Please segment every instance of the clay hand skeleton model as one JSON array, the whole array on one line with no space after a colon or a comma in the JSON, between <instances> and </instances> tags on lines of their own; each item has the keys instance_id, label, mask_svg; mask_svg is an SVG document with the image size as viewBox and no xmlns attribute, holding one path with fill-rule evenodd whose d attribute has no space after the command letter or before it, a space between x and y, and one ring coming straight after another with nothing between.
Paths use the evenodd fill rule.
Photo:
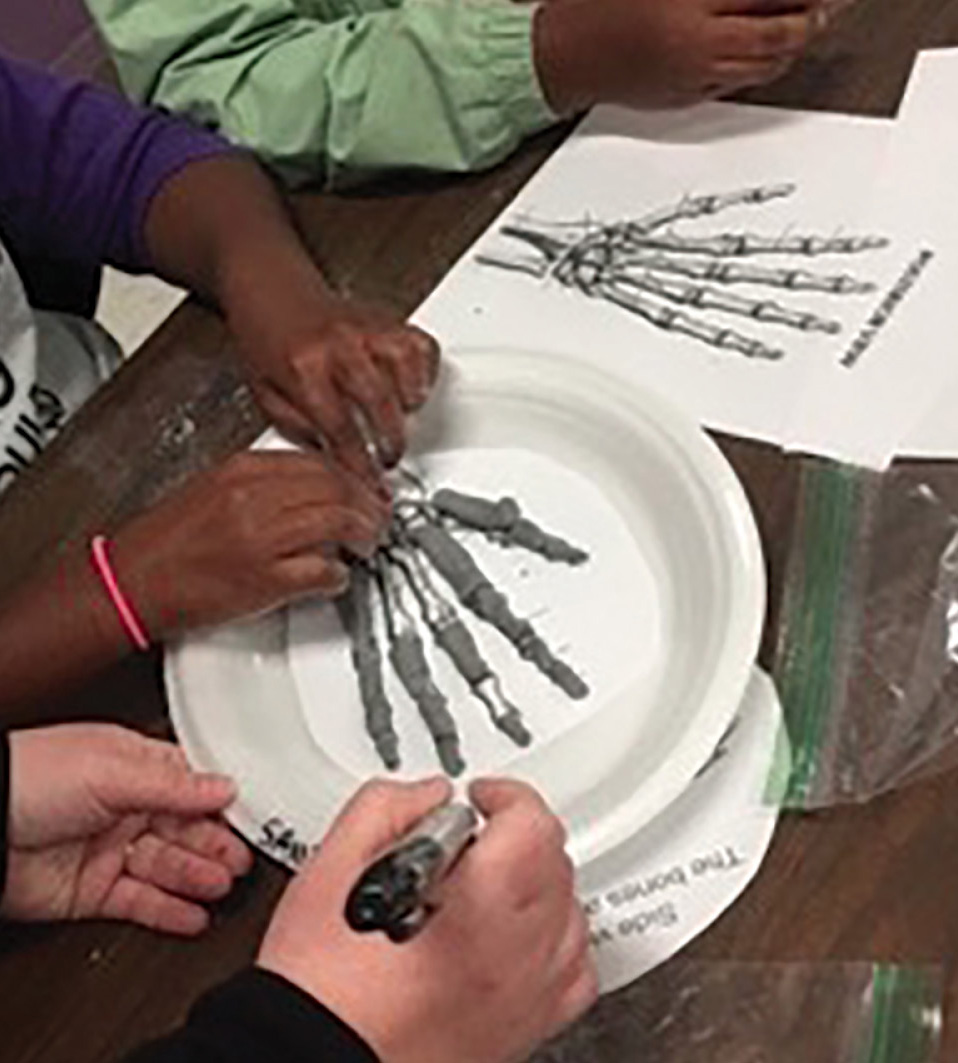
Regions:
<instances>
[{"instance_id":1,"label":"clay hand skeleton model","mask_svg":"<svg viewBox=\"0 0 958 1063\"><path fill-rule=\"evenodd\" d=\"M533 741L519 708L507 698L500 679L486 662L457 605L497 630L519 654L571 699L580 700L589 694L588 686L572 667L556 656L527 619L515 615L505 595L486 576L455 532L478 532L502 547L520 547L555 562L578 566L588 561L588 553L543 529L525 516L514 499L492 500L444 488L428 496L419 481L405 473L417 490L398 495L389 541L370 562L356 562L348 592L336 602L339 616L350 641L351 657L364 710L366 730L385 766L392 771L401 766L399 743L382 671L387 660L401 685L416 706L445 772L458 776L465 768L458 730L446 697L431 676L423 635L427 635L452 664L495 727L520 748ZM376 603L383 617L387 646L383 651L377 638Z\"/></svg>"},{"instance_id":2,"label":"clay hand skeleton model","mask_svg":"<svg viewBox=\"0 0 958 1063\"><path fill-rule=\"evenodd\" d=\"M478 257L480 264L526 273L541 279L551 279L589 296L602 298L638 316L663 331L689 336L711 347L733 351L750 358L776 360L785 357L784 349L719 323L710 313L733 315L801 331L834 334L841 331L841 322L788 306L775 299L746 296L731 290L737 285L756 285L789 292L811 292L845 296L874 292L874 285L847 274L825 274L792 265L770 266L754 263L760 256L796 256L806 260L823 255L854 255L887 247L888 240L875 236L766 235L730 231L698 236L677 232L673 224L716 215L738 206L759 207L768 202L793 195L795 184L753 187L724 194L687 197L671 206L634 220L610 224L588 221L564 223L531 220L504 225L501 235L522 242L532 255L509 257L485 254Z\"/></svg>"}]
</instances>

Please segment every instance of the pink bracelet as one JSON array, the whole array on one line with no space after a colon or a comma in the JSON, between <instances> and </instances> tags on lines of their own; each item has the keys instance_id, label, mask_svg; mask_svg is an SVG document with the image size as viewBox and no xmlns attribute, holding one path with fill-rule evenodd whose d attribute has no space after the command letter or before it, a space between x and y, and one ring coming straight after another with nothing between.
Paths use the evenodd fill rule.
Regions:
<instances>
[{"instance_id":1,"label":"pink bracelet","mask_svg":"<svg viewBox=\"0 0 958 1063\"><path fill-rule=\"evenodd\" d=\"M91 542L91 554L94 567L114 607L124 629L137 649L145 652L150 646L150 641L142 624L120 587L109 556L110 544L104 536L95 536Z\"/></svg>"}]
</instances>

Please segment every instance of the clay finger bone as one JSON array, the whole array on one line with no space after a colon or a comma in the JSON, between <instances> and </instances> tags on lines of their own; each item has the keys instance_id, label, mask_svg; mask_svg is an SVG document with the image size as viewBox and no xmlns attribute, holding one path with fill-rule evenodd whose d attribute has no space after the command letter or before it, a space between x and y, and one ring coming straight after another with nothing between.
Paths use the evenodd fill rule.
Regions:
<instances>
[{"instance_id":1,"label":"clay finger bone","mask_svg":"<svg viewBox=\"0 0 958 1063\"><path fill-rule=\"evenodd\" d=\"M403 570L420 607L422 615L436 643L447 655L472 692L486 707L493 725L518 745L524 747L531 743L532 737L523 720L520 710L506 698L499 679L483 657L473 636L454 608L437 591L423 563L413 549L407 555L409 564Z\"/></svg>"},{"instance_id":2,"label":"clay finger bone","mask_svg":"<svg viewBox=\"0 0 958 1063\"><path fill-rule=\"evenodd\" d=\"M570 666L556 657L528 621L513 613L505 595L498 591L483 573L467 550L446 530L434 522L420 520L409 524L405 533L422 552L451 588L462 605L495 628L516 647L521 657L531 663L570 697L579 700L589 695L588 685Z\"/></svg>"},{"instance_id":3,"label":"clay finger bone","mask_svg":"<svg viewBox=\"0 0 958 1063\"><path fill-rule=\"evenodd\" d=\"M467 494L444 487L433 494L431 503L437 513L451 518L463 526L487 533L494 533L493 540L503 545L518 546L543 556L548 560L577 565L585 563L589 557L587 552L546 531L524 516L518 503L510 497L493 500Z\"/></svg>"},{"instance_id":4,"label":"clay finger bone","mask_svg":"<svg viewBox=\"0 0 958 1063\"><path fill-rule=\"evenodd\" d=\"M434 744L439 759L445 771L452 776L460 775L466 766L461 752L459 732L449 711L447 699L436 685L430 672L423 644L417 632L415 623L403 606L401 586L388 562L382 562L379 567L380 586L389 634L389 660L399 681L416 706Z\"/></svg>"},{"instance_id":5,"label":"clay finger bone","mask_svg":"<svg viewBox=\"0 0 958 1063\"><path fill-rule=\"evenodd\" d=\"M390 770L396 770L401 764L398 737L393 726L393 712L383 685L382 656L375 633L372 603L373 582L367 566L357 564L352 567L350 584L345 594L338 598L335 603L340 620L349 638L352 664L356 675L364 711L366 730L385 766Z\"/></svg>"}]
</instances>

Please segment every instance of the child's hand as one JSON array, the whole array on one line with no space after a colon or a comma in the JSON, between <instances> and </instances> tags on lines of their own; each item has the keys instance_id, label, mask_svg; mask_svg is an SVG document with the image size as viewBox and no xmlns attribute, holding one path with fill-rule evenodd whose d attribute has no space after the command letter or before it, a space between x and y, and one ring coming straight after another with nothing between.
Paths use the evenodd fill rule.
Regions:
<instances>
[{"instance_id":1,"label":"child's hand","mask_svg":"<svg viewBox=\"0 0 958 1063\"><path fill-rule=\"evenodd\" d=\"M376 462L369 459L368 443L375 445L380 460L388 467L398 463L405 448L405 417L426 402L439 370L439 347L431 336L382 310L357 301L339 298L320 287L318 273L305 283L274 294L265 306L262 291L252 300L239 300L230 306L229 317L256 396L265 413L283 432L300 442L328 445L342 465L371 480L377 476ZM364 440L357 413L368 429L368 440Z\"/></svg>"},{"instance_id":2,"label":"child's hand","mask_svg":"<svg viewBox=\"0 0 958 1063\"><path fill-rule=\"evenodd\" d=\"M375 551L388 523L391 508L357 477L345 473L325 456L287 452L244 453L193 479L179 491L122 527L114 539L113 561L122 587L133 602L152 638L161 638L188 628L215 624L262 612L308 594L337 595L345 589L349 577L344 554L367 557Z\"/></svg>"},{"instance_id":3,"label":"child's hand","mask_svg":"<svg viewBox=\"0 0 958 1063\"><path fill-rule=\"evenodd\" d=\"M473 784L470 796L489 822L444 884L441 908L415 940L397 946L380 934L358 935L345 924L344 911L347 895L365 867L427 812L449 797L450 786L444 779L409 785L379 782L366 785L348 805L311 861L292 882L280 904L262 946L258 963L292 982L323 1003L360 1034L385 1063L510 1063L527 1058L537 1045L579 1016L596 998L596 975L590 953L586 918L575 898L572 866L564 851L564 833L559 823L532 789L515 781L487 780Z\"/></svg>"},{"instance_id":4,"label":"child's hand","mask_svg":"<svg viewBox=\"0 0 958 1063\"><path fill-rule=\"evenodd\" d=\"M825 25L834 6L833 0L549 0L538 12L535 27L536 63L547 99L558 113L574 112L600 102L614 102L642 108L685 104L772 80L783 74Z\"/></svg>"},{"instance_id":5,"label":"child's hand","mask_svg":"<svg viewBox=\"0 0 958 1063\"><path fill-rule=\"evenodd\" d=\"M191 772L179 748L112 725L66 725L12 733L7 884L1 910L5 917L23 920L102 918L127 920L168 932L193 936L207 927L209 917L202 905L227 895L235 877L246 873L252 864L248 849L216 817L235 799L234 785L225 777Z\"/></svg>"},{"instance_id":6,"label":"child's hand","mask_svg":"<svg viewBox=\"0 0 958 1063\"><path fill-rule=\"evenodd\" d=\"M196 162L166 184L152 203L146 223L151 262L160 274L184 284L213 301L227 320L256 396L269 417L298 441L330 448L340 463L370 479L380 479L379 461L389 466L399 460L404 444L404 417L424 403L438 373L439 347L431 337L392 314L334 294L300 240L285 205L270 182L251 160L235 155ZM372 461L356 422L357 410L380 454Z\"/></svg>"}]
</instances>

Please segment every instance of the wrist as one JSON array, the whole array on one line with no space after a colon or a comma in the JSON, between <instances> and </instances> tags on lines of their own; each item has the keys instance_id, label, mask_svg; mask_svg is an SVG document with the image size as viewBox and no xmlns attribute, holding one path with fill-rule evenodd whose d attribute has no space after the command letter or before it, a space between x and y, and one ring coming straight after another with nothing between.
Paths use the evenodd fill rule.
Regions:
<instances>
[{"instance_id":1,"label":"wrist","mask_svg":"<svg viewBox=\"0 0 958 1063\"><path fill-rule=\"evenodd\" d=\"M182 630L183 624L176 621L182 611L176 603L174 573L166 572L162 559L157 559L147 540L142 542L137 530L137 521L119 531L111 543L111 564L120 591L132 609L146 636L155 643L162 642L168 637ZM117 627L124 630L122 619L118 614L115 618ZM109 602L109 594L104 587L103 595ZM130 639L129 632L123 631L129 645Z\"/></svg>"},{"instance_id":2,"label":"wrist","mask_svg":"<svg viewBox=\"0 0 958 1063\"><path fill-rule=\"evenodd\" d=\"M97 535L92 540L90 545L91 561L98 576L104 593L110 601L118 620L134 647L141 651L147 651L150 647L150 639L136 608L132 604L118 581L112 559L112 544L105 536Z\"/></svg>"},{"instance_id":3,"label":"wrist","mask_svg":"<svg viewBox=\"0 0 958 1063\"><path fill-rule=\"evenodd\" d=\"M0 698L5 706L25 705L63 689L129 652L130 644L97 577L88 554L88 543L61 555L52 571L24 584L6 600L0 614Z\"/></svg>"},{"instance_id":4,"label":"wrist","mask_svg":"<svg viewBox=\"0 0 958 1063\"><path fill-rule=\"evenodd\" d=\"M280 973L259 966L232 978L230 982L208 994L194 1010L194 1017L203 1022L204 1015L213 1021L235 1023L237 1015L242 1015L244 1031L249 1043L261 1048L261 1058L282 1058L290 1063L322 1059L341 1060L351 1063L378 1063L378 1058L359 1033L322 1002Z\"/></svg>"},{"instance_id":5,"label":"wrist","mask_svg":"<svg viewBox=\"0 0 958 1063\"><path fill-rule=\"evenodd\" d=\"M550 0L538 8L533 23L533 51L536 70L547 103L557 115L570 115L587 109L600 101L602 94L599 87L596 66L602 62L601 42L595 40L591 3L581 3L577 0Z\"/></svg>"},{"instance_id":6,"label":"wrist","mask_svg":"<svg viewBox=\"0 0 958 1063\"><path fill-rule=\"evenodd\" d=\"M285 241L268 249L261 244L257 252L236 256L222 272L220 303L222 312L238 344L239 353L244 361L260 364L287 353L301 337L312 335L330 316L338 300L305 250L295 241L291 247Z\"/></svg>"}]
</instances>

